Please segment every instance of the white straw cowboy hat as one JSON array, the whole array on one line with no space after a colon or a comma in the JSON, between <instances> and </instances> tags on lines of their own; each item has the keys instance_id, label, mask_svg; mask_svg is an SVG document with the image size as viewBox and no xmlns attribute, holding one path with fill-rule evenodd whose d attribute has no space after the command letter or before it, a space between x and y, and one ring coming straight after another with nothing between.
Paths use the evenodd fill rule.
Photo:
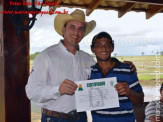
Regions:
<instances>
[{"instance_id":1,"label":"white straw cowboy hat","mask_svg":"<svg viewBox=\"0 0 163 122\"><path fill-rule=\"evenodd\" d=\"M75 20L79 21L85 24L86 26L86 30L84 36L85 36L91 32L95 27L96 26L96 22L93 20L89 22L86 22L85 19L85 15L83 11L78 9L75 10L75 11L70 14L59 14L55 17L54 22L54 27L57 33L62 36L62 28L68 21Z\"/></svg>"}]
</instances>

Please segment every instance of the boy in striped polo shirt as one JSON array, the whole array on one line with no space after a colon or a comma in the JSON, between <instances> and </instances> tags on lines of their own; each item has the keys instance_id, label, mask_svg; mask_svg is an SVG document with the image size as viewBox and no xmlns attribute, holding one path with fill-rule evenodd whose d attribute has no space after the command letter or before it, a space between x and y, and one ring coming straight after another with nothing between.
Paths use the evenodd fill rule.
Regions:
<instances>
[{"instance_id":1,"label":"boy in striped polo shirt","mask_svg":"<svg viewBox=\"0 0 163 122\"><path fill-rule=\"evenodd\" d=\"M136 73L132 71L128 64L121 63L121 62L114 58L111 58L111 53L113 52L114 48L114 43L111 37L108 33L104 32L98 33L100 34L95 35L92 41L91 49L92 51L96 56L97 60L97 64L95 64L92 68L91 75L90 79L96 79L103 78L116 77L117 79L117 84L115 85L115 89L116 89L119 96L119 99L120 107L114 108L104 109L100 110L92 111L92 114L93 122L133 122L135 121L135 117L134 117L132 104L138 104L143 103L144 99L144 93L143 93L141 85L140 86L138 78L136 74Z\"/></svg>"}]
</instances>

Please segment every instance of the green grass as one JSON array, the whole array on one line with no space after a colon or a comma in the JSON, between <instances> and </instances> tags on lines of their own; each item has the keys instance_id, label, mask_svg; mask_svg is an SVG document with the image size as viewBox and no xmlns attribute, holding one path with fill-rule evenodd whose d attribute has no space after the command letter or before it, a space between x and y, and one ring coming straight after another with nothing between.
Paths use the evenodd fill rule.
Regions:
<instances>
[{"instance_id":1,"label":"green grass","mask_svg":"<svg viewBox=\"0 0 163 122\"><path fill-rule=\"evenodd\" d=\"M150 85L154 86L155 85L157 74L156 76L155 71L159 71L159 73L163 73L163 67L159 67L159 66L163 66L163 55L158 55L160 56L135 56L117 57L119 60L123 62L124 61L132 61L135 66L136 66L137 70L138 77L142 86L146 86ZM163 80L163 74L159 74L160 78L160 82L162 82ZM148 67L150 66L157 66L155 67ZM154 73L152 74L145 74L147 73Z\"/></svg>"},{"instance_id":2,"label":"green grass","mask_svg":"<svg viewBox=\"0 0 163 122\"><path fill-rule=\"evenodd\" d=\"M156 82L158 82L162 83L163 81L163 75L158 75L160 76L159 79L156 77L156 75L140 74L142 75L138 75L139 80L141 85L144 86L155 86Z\"/></svg>"},{"instance_id":3,"label":"green grass","mask_svg":"<svg viewBox=\"0 0 163 122\"><path fill-rule=\"evenodd\" d=\"M147 80L145 81L158 79L157 77L159 76L160 79L163 79L163 75L158 75L154 74L150 75L152 74L138 74L138 78L141 80Z\"/></svg>"},{"instance_id":4,"label":"green grass","mask_svg":"<svg viewBox=\"0 0 163 122\"><path fill-rule=\"evenodd\" d=\"M138 77L139 79L144 81L145 80L146 81L155 79L155 75L142 74L140 76L138 73Z\"/></svg>"},{"instance_id":5,"label":"green grass","mask_svg":"<svg viewBox=\"0 0 163 122\"><path fill-rule=\"evenodd\" d=\"M145 86L155 86L156 82L152 80L148 80L150 81L140 81L140 83L142 87Z\"/></svg>"}]
</instances>

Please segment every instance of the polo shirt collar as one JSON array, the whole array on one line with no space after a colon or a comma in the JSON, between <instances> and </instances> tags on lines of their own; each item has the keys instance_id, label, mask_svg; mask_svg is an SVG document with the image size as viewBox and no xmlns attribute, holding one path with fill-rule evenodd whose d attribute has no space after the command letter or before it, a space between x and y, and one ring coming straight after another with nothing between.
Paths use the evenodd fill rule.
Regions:
<instances>
[{"instance_id":1,"label":"polo shirt collar","mask_svg":"<svg viewBox=\"0 0 163 122\"><path fill-rule=\"evenodd\" d=\"M115 64L113 68L111 69L116 68L121 66L119 65L123 64L116 58L112 58L113 61L115 61ZM102 70L101 69L100 67L97 62L94 66L94 69Z\"/></svg>"}]
</instances>

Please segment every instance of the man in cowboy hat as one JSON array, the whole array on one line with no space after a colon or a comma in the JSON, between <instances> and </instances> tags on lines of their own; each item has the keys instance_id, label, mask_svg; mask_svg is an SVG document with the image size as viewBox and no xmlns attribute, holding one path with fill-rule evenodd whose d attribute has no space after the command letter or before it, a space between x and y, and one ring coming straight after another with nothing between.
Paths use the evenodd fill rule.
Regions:
<instances>
[{"instance_id":1,"label":"man in cowboy hat","mask_svg":"<svg viewBox=\"0 0 163 122\"><path fill-rule=\"evenodd\" d=\"M54 27L56 31L59 35L62 35L64 39L59 42L59 44L54 45L48 48L39 54L34 61L33 67L29 77L28 83L26 87L26 92L29 99L32 100L42 107L42 122L49 121L49 122L53 121L57 121L68 122L68 121L75 122L87 122L86 112L77 113L76 111L74 93L78 86L76 85L74 81L87 80L90 73L90 66L94 64L95 62L91 56L83 51L79 50L79 42L88 34L94 29L96 25L95 21L85 22L85 15L83 11L77 9L70 14L61 14L57 15L54 21Z\"/></svg>"},{"instance_id":2,"label":"man in cowboy hat","mask_svg":"<svg viewBox=\"0 0 163 122\"><path fill-rule=\"evenodd\" d=\"M65 122L87 122L86 112L77 113L76 111L74 93L78 86L77 86L74 81L87 80L90 74L91 69L90 68L95 62L92 57L92 56L83 51L79 50L79 42L88 34L94 29L96 25L95 21L85 22L85 15L83 11L77 9L70 14L61 14L57 15L54 21L54 27L56 31L59 35L62 35L64 39L59 42L59 44L54 45L48 48L42 52L35 58L32 70L29 77L28 82L26 86L26 92L29 99L32 100L42 107L42 122L60 121Z\"/></svg>"}]
</instances>

